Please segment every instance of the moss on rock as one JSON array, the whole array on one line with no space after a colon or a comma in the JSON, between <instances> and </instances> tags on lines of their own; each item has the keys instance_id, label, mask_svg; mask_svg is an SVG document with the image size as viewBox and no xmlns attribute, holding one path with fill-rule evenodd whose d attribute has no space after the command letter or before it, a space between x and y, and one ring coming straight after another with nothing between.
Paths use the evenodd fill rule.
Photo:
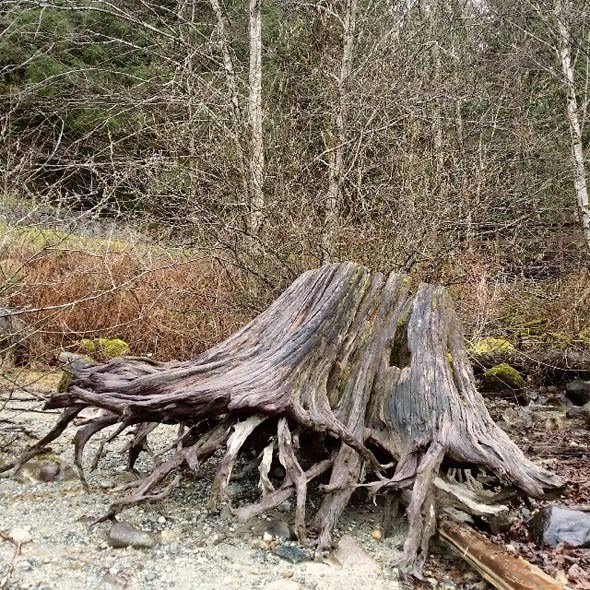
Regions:
<instances>
[{"instance_id":1,"label":"moss on rock","mask_svg":"<svg viewBox=\"0 0 590 590\"><path fill-rule=\"evenodd\" d=\"M490 337L476 341L474 344L469 350L470 353L477 356L484 356L507 355L513 354L517 351L512 344L508 340Z\"/></svg>"},{"instance_id":2,"label":"moss on rock","mask_svg":"<svg viewBox=\"0 0 590 590\"><path fill-rule=\"evenodd\" d=\"M508 389L517 390L522 390L526 384L525 380L521 374L507 363L501 363L485 371L483 377L482 381L484 389L491 391L500 391Z\"/></svg>"},{"instance_id":3,"label":"moss on rock","mask_svg":"<svg viewBox=\"0 0 590 590\"><path fill-rule=\"evenodd\" d=\"M93 340L85 339L80 340L78 344L79 351L88 355L89 360L94 360L93 355L100 357L105 357L109 359L123 356L129 353L129 347L127 343L121 339L98 338Z\"/></svg>"}]
</instances>

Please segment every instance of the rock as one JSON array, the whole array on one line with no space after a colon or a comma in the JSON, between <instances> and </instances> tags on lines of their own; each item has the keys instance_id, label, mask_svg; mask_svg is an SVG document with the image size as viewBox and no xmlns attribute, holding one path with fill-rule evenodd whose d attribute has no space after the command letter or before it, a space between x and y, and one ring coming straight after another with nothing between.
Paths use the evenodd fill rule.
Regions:
<instances>
[{"instance_id":1,"label":"rock","mask_svg":"<svg viewBox=\"0 0 590 590\"><path fill-rule=\"evenodd\" d=\"M18 313L18 310L0 307L0 355L4 356L17 365L22 365L26 360L30 344L30 338L34 331L30 329Z\"/></svg>"},{"instance_id":2,"label":"rock","mask_svg":"<svg viewBox=\"0 0 590 590\"><path fill-rule=\"evenodd\" d=\"M484 389L489 391L522 390L526 386L526 382L520 373L515 369L506 363L502 363L484 371L482 382Z\"/></svg>"},{"instance_id":3,"label":"rock","mask_svg":"<svg viewBox=\"0 0 590 590\"><path fill-rule=\"evenodd\" d=\"M343 535L332 555L335 561L345 569L356 569L361 568L367 571L375 573L379 572L381 567L353 537L349 535Z\"/></svg>"},{"instance_id":4,"label":"rock","mask_svg":"<svg viewBox=\"0 0 590 590\"><path fill-rule=\"evenodd\" d=\"M590 547L590 514L588 513L557 506L549 506L540 510L529 522L529 534L537 545L555 546L563 542L575 547Z\"/></svg>"},{"instance_id":5,"label":"rock","mask_svg":"<svg viewBox=\"0 0 590 590\"><path fill-rule=\"evenodd\" d=\"M371 531L371 536L373 539L378 541L382 539L382 533L380 529L375 529Z\"/></svg>"},{"instance_id":6,"label":"rock","mask_svg":"<svg viewBox=\"0 0 590 590\"><path fill-rule=\"evenodd\" d=\"M113 573L110 571L102 578L102 582L105 588L109 590L118 590L126 587L127 582L123 577Z\"/></svg>"},{"instance_id":7,"label":"rock","mask_svg":"<svg viewBox=\"0 0 590 590\"><path fill-rule=\"evenodd\" d=\"M24 544L32 541L32 536L31 532L27 529L22 527L15 527L9 531L9 535L12 540L16 543L20 544Z\"/></svg>"},{"instance_id":8,"label":"rock","mask_svg":"<svg viewBox=\"0 0 590 590\"><path fill-rule=\"evenodd\" d=\"M162 525L166 523L167 522L166 518L162 515L160 515L157 520L158 524Z\"/></svg>"},{"instance_id":9,"label":"rock","mask_svg":"<svg viewBox=\"0 0 590 590\"><path fill-rule=\"evenodd\" d=\"M289 525L285 521L281 520L275 520L268 524L265 532L271 535L271 539L283 540L287 540L291 539L291 531Z\"/></svg>"},{"instance_id":10,"label":"rock","mask_svg":"<svg viewBox=\"0 0 590 590\"><path fill-rule=\"evenodd\" d=\"M15 477L19 481L26 484L49 483L56 481L70 481L77 478L76 474L73 468L61 461L59 457L52 455L48 455L40 460L27 462L18 472Z\"/></svg>"},{"instance_id":11,"label":"rock","mask_svg":"<svg viewBox=\"0 0 590 590\"><path fill-rule=\"evenodd\" d=\"M490 337L479 340L469 349L469 353L475 356L484 357L492 357L507 355L513 355L516 351L513 345L507 340Z\"/></svg>"},{"instance_id":12,"label":"rock","mask_svg":"<svg viewBox=\"0 0 590 590\"><path fill-rule=\"evenodd\" d=\"M283 580L277 580L269 583L264 586L262 590L302 590L302 586L297 581L291 580L281 579Z\"/></svg>"},{"instance_id":13,"label":"rock","mask_svg":"<svg viewBox=\"0 0 590 590\"><path fill-rule=\"evenodd\" d=\"M157 542L154 536L148 532L139 529L125 522L115 522L111 528L108 537L108 541L109 545L115 548L131 547L138 548L151 548L155 546Z\"/></svg>"},{"instance_id":14,"label":"rock","mask_svg":"<svg viewBox=\"0 0 590 590\"><path fill-rule=\"evenodd\" d=\"M273 540L273 536L269 533L266 530L263 534L262 539L263 537L263 541L267 543Z\"/></svg>"},{"instance_id":15,"label":"rock","mask_svg":"<svg viewBox=\"0 0 590 590\"><path fill-rule=\"evenodd\" d=\"M300 563L309 559L308 555L302 550L295 546L287 545L279 545L274 549L273 553L278 556L294 564Z\"/></svg>"},{"instance_id":16,"label":"rock","mask_svg":"<svg viewBox=\"0 0 590 590\"><path fill-rule=\"evenodd\" d=\"M579 406L583 406L590 402L590 381L576 380L567 384L566 389L566 397L576 405Z\"/></svg>"}]
</instances>

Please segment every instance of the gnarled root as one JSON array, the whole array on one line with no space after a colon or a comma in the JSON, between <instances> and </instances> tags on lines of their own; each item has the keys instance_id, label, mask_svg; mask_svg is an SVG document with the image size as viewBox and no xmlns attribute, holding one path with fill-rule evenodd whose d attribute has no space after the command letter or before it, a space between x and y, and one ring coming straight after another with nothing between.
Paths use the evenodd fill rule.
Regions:
<instances>
[{"instance_id":1,"label":"gnarled root","mask_svg":"<svg viewBox=\"0 0 590 590\"><path fill-rule=\"evenodd\" d=\"M164 497L181 478L185 467L193 474L219 449L226 449L212 484L212 507L227 505L240 521L272 509L295 494L295 531L302 542L312 541L321 549L333 544L333 531L354 490L363 486L373 493L393 494L407 505L409 528L401 566L406 573L420 575L438 512L448 506L489 517L506 509L490 495L441 478L441 465L451 462L476 466L535 497L562 485L560 479L527 459L509 437L494 424L475 386L460 327L449 297L443 288L423 284L411 295L407 278L392 273L388 278L348 262L305 273L264 312L230 338L189 361L161 363L149 359L125 358L98 365L68 356L71 379L67 393L53 395L47 407L66 408L56 427L17 461L0 469L18 468L60 435L84 406L95 406L107 411L83 425L74 438L76 464L81 471L83 452L92 436L110 426L116 429L100 446L93 465L99 460L106 443L135 425L134 437L126 448L130 470L141 452L148 450L147 436L159 423L178 424L183 428L147 478L133 482L131 495L115 502L101 519L114 517L122 508ZM254 447L259 461L261 499L251 505L231 506L226 489L241 453ZM323 476L321 506L307 528L309 482ZM286 468L283 482L275 487L269 476L274 457ZM312 437L318 444L305 445Z\"/></svg>"}]
</instances>

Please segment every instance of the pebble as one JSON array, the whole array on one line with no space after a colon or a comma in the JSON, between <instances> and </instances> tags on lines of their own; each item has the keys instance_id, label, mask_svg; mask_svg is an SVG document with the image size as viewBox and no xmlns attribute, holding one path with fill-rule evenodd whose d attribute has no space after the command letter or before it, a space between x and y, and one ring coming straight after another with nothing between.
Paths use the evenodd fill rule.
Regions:
<instances>
[{"instance_id":1,"label":"pebble","mask_svg":"<svg viewBox=\"0 0 590 590\"><path fill-rule=\"evenodd\" d=\"M159 516L157 520L158 524L165 524L167 522L166 518L162 515L160 516Z\"/></svg>"},{"instance_id":2,"label":"pebble","mask_svg":"<svg viewBox=\"0 0 590 590\"><path fill-rule=\"evenodd\" d=\"M309 559L307 554L302 550L297 547L290 545L279 545L274 549L273 553L278 556L294 564L296 564Z\"/></svg>"},{"instance_id":3,"label":"pebble","mask_svg":"<svg viewBox=\"0 0 590 590\"><path fill-rule=\"evenodd\" d=\"M9 536L11 537L13 541L20 544L24 544L32 541L32 534L28 529L20 527L15 527L9 532Z\"/></svg>"},{"instance_id":4,"label":"pebble","mask_svg":"<svg viewBox=\"0 0 590 590\"><path fill-rule=\"evenodd\" d=\"M373 539L378 541L382 539L382 534L381 530L377 529L375 529L371 532L371 536Z\"/></svg>"},{"instance_id":5,"label":"pebble","mask_svg":"<svg viewBox=\"0 0 590 590\"><path fill-rule=\"evenodd\" d=\"M262 539L263 537L263 541L267 542L267 543L273 540L273 535L266 531L263 534Z\"/></svg>"},{"instance_id":6,"label":"pebble","mask_svg":"<svg viewBox=\"0 0 590 590\"><path fill-rule=\"evenodd\" d=\"M266 528L265 534L266 533L271 536L271 541L272 539L283 540L289 540L291 537L291 531L289 525L285 521L279 520L275 520L270 523Z\"/></svg>"},{"instance_id":7,"label":"pebble","mask_svg":"<svg viewBox=\"0 0 590 590\"><path fill-rule=\"evenodd\" d=\"M115 548L131 547L140 548L151 548L155 546L157 542L153 535L148 532L139 529L125 522L115 522L111 528L108 537L108 543Z\"/></svg>"}]
</instances>

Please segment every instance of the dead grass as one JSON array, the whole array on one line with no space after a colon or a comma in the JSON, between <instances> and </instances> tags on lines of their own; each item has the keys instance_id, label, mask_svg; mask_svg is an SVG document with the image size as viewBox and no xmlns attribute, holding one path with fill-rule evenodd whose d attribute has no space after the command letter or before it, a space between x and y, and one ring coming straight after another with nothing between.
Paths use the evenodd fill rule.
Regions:
<instances>
[{"instance_id":1,"label":"dead grass","mask_svg":"<svg viewBox=\"0 0 590 590\"><path fill-rule=\"evenodd\" d=\"M231 279L225 266L211 257L201 258L189 252L117 241L113 248L104 240L64 238L50 233L47 241L38 236L33 240L22 240L22 234L16 234L17 239L5 241L0 262L4 277L2 298L8 306L30 310L21 316L37 332L31 340L31 356L38 361L48 362L61 351L76 348L77 340L94 337L121 338L129 344L133 354L151 354L160 359L188 358L224 338L250 318L238 300L245 286Z\"/></svg>"}]
</instances>

